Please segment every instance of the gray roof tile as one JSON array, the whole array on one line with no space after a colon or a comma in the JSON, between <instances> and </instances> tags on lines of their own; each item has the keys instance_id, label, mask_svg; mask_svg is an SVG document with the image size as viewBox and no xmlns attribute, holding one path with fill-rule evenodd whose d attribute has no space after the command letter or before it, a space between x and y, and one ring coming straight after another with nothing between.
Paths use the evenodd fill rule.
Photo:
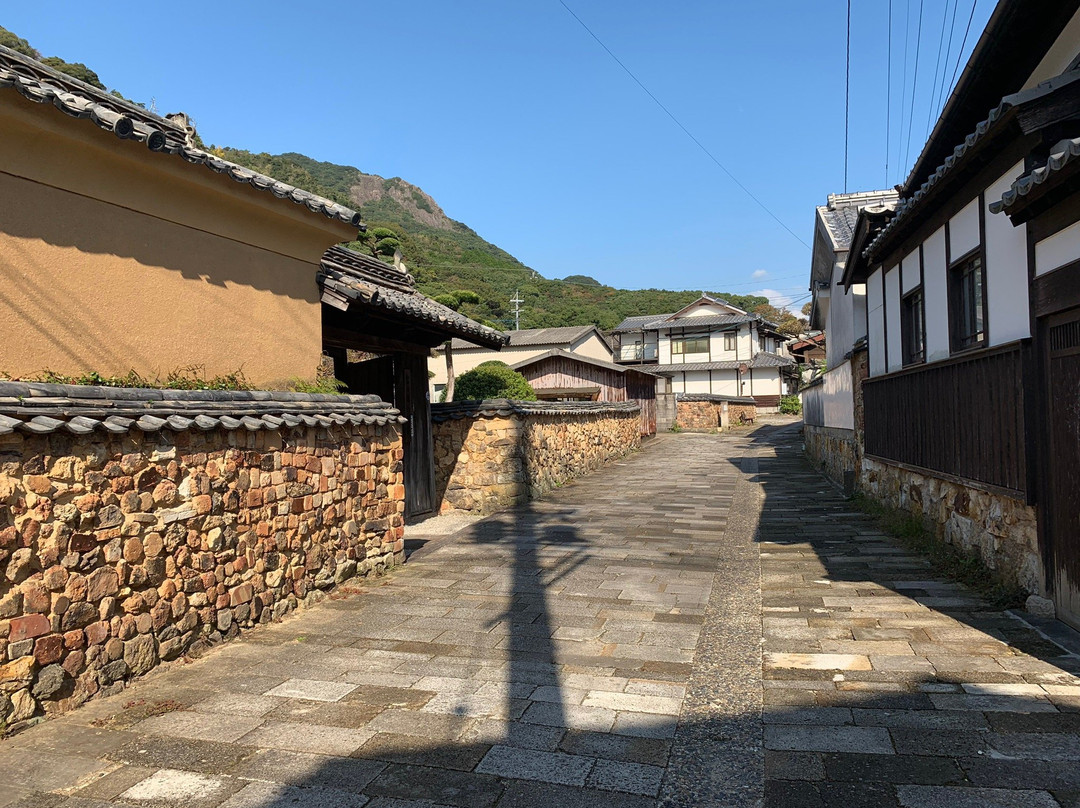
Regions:
<instances>
[{"instance_id":1,"label":"gray roof tile","mask_svg":"<svg viewBox=\"0 0 1080 808\"><path fill-rule=\"evenodd\" d=\"M333 201L222 159L194 146L191 140L193 130L173 120L159 116L0 45L0 88L12 88L25 98L41 104L49 103L73 118L87 119L120 138L141 142L152 151L179 156L189 163L204 166L217 173L225 174L234 180L302 205L308 210L362 228L360 213Z\"/></svg>"},{"instance_id":2,"label":"gray roof tile","mask_svg":"<svg viewBox=\"0 0 1080 808\"><path fill-rule=\"evenodd\" d=\"M493 348L499 348L506 344L507 338L502 332L479 323L435 301L416 290L413 279L409 274L375 258L338 246L328 249L322 259L317 279L323 290L328 289L348 302L391 312L398 316L420 322L429 329L466 340L470 348L476 343Z\"/></svg>"},{"instance_id":3,"label":"gray roof tile","mask_svg":"<svg viewBox=\"0 0 1080 808\"><path fill-rule=\"evenodd\" d=\"M216 429L274 430L303 423L312 426L402 423L406 421L393 406L372 395L344 395L281 393L270 391L181 391L0 381L0 435L16 432L47 434L63 430L75 434L89 434L97 430L113 433L124 433L134 428L145 432L184 431L193 427L203 430Z\"/></svg>"},{"instance_id":4,"label":"gray roof tile","mask_svg":"<svg viewBox=\"0 0 1080 808\"><path fill-rule=\"evenodd\" d=\"M661 365L655 365L649 366L652 372L660 374L683 372L738 369L741 365L745 364L751 369L781 368L795 365L794 360L788 357L783 357L767 352L757 352L750 361L742 360L728 360L708 362Z\"/></svg>"},{"instance_id":5,"label":"gray roof tile","mask_svg":"<svg viewBox=\"0 0 1080 808\"><path fill-rule=\"evenodd\" d=\"M573 360L621 373L625 373L629 371L635 371L651 375L655 375L644 366L636 365L620 365L560 349L552 349L539 355L522 360L510 365L511 368L517 370L551 358L557 358Z\"/></svg>"},{"instance_id":6,"label":"gray roof tile","mask_svg":"<svg viewBox=\"0 0 1080 808\"><path fill-rule=\"evenodd\" d=\"M992 213L1006 212L1022 198L1026 196L1035 188L1044 183L1080 156L1080 138L1060 140L1051 150L1047 163L1018 178L1004 194L1001 199L992 203L990 209Z\"/></svg>"}]
</instances>

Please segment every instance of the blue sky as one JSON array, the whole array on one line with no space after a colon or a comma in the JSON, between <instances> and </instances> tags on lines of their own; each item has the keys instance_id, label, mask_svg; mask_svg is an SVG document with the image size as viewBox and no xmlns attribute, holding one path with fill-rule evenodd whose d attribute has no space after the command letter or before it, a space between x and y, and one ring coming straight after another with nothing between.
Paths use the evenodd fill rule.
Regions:
<instances>
[{"instance_id":1,"label":"blue sky","mask_svg":"<svg viewBox=\"0 0 1080 808\"><path fill-rule=\"evenodd\" d=\"M39 0L5 8L0 23L27 39L44 54L87 63L107 85L165 112L183 110L194 117L206 142L274 153L292 151L417 183L459 220L549 278L585 273L611 285L758 292L802 302L809 269L809 250L757 205L675 125L556 0L404 0L394 3L225 2L198 13L149 2L70 3ZM665 6L633 0L565 0L578 16L705 147L788 227L809 244L815 206L844 187L845 0L775 0L748 3L731 0L683 0ZM925 141L936 88L949 83L974 1L974 16L957 75L993 9L994 0L894 0L889 186L901 180ZM853 0L849 191L885 187L889 0ZM911 91L917 51L919 73L913 103ZM951 29L952 57L944 62Z\"/></svg>"}]
</instances>

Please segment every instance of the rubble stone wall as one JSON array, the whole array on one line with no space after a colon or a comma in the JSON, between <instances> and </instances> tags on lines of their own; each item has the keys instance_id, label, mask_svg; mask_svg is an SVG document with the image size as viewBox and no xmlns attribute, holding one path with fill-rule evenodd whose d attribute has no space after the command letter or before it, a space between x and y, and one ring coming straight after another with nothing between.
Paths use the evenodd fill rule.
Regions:
<instances>
[{"instance_id":1,"label":"rubble stone wall","mask_svg":"<svg viewBox=\"0 0 1080 808\"><path fill-rule=\"evenodd\" d=\"M682 429L692 431L710 431L724 428L730 425L737 425L754 422L758 409L756 404L722 400L718 397L714 398L703 395L700 397L680 398L677 403L677 422ZM727 410L725 424L725 406Z\"/></svg>"},{"instance_id":2,"label":"rubble stone wall","mask_svg":"<svg viewBox=\"0 0 1080 808\"><path fill-rule=\"evenodd\" d=\"M857 472L858 466L858 453L853 430L849 430L804 424L804 445L808 459L830 479L838 485L845 486L845 473Z\"/></svg>"},{"instance_id":3,"label":"rubble stone wall","mask_svg":"<svg viewBox=\"0 0 1080 808\"><path fill-rule=\"evenodd\" d=\"M977 554L988 567L1016 583L1030 595L1043 592L1042 569L1038 548L1036 510L1022 501L999 493L924 474L870 458L863 458L861 485L866 494L892 508L906 511L923 518L942 540L970 553Z\"/></svg>"},{"instance_id":4,"label":"rubble stone wall","mask_svg":"<svg viewBox=\"0 0 1080 808\"><path fill-rule=\"evenodd\" d=\"M436 421L434 431L436 490L441 512L468 511L486 514L539 497L570 479L593 470L640 447L640 418L636 406L603 411L552 413L499 413L488 415L481 412L465 417Z\"/></svg>"},{"instance_id":5,"label":"rubble stone wall","mask_svg":"<svg viewBox=\"0 0 1080 808\"><path fill-rule=\"evenodd\" d=\"M38 436L15 433L0 436L0 729L42 712L60 712L79 705L97 692L118 690L124 680L258 623L276 619L330 587L357 574L380 571L403 561L403 516L402 447L396 425L345 425L329 427L300 427L254 432L224 429L76 436L57 432Z\"/></svg>"}]
</instances>

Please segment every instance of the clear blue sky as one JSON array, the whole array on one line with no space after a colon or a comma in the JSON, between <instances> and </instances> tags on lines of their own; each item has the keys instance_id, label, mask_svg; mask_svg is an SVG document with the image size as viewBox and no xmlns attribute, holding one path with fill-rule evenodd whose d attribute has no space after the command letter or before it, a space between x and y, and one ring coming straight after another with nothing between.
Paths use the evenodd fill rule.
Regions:
<instances>
[{"instance_id":1,"label":"clear blue sky","mask_svg":"<svg viewBox=\"0 0 1080 808\"><path fill-rule=\"evenodd\" d=\"M809 250L758 206L672 122L556 0L401 0L395 3L225 2L188 12L175 5L141 2L74 3L38 0L4 8L0 21L46 54L87 63L107 85L167 112L189 112L206 142L274 153L291 151L410 181L430 193L452 215L549 278L584 273L616 286L777 292L800 298L807 285ZM812 240L813 207L844 187L845 0L686 0L665 5L638 0L566 0L567 4L715 157L806 243ZM934 87L950 80L973 0L893 0L890 175L885 177L889 0L853 0L849 190L875 189L900 182L925 142ZM963 61L986 24L995 0L977 0ZM917 48L919 70L913 117L909 113ZM950 63L934 68L944 55L954 30ZM923 14L921 44L917 34L920 2Z\"/></svg>"}]
</instances>

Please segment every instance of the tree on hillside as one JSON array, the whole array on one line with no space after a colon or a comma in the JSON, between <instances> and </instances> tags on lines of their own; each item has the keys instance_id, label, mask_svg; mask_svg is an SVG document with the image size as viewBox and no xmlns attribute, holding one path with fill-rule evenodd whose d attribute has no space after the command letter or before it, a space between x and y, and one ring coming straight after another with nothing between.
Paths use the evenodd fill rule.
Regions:
<instances>
[{"instance_id":1,"label":"tree on hillside","mask_svg":"<svg viewBox=\"0 0 1080 808\"><path fill-rule=\"evenodd\" d=\"M106 86L101 82L97 74L83 63L69 63L59 57L53 57L40 58L40 61L58 71L78 79L102 90L107 90Z\"/></svg>"},{"instance_id":2,"label":"tree on hillside","mask_svg":"<svg viewBox=\"0 0 1080 808\"><path fill-rule=\"evenodd\" d=\"M36 59L40 58L40 53L30 45L28 41L16 35L12 32L0 26L0 45L11 49L26 56Z\"/></svg>"},{"instance_id":3,"label":"tree on hillside","mask_svg":"<svg viewBox=\"0 0 1080 808\"><path fill-rule=\"evenodd\" d=\"M753 308L752 313L760 316L777 326L780 332L794 336L804 332L808 324L806 320L798 317L787 309L779 309L768 303L763 303Z\"/></svg>"},{"instance_id":4,"label":"tree on hillside","mask_svg":"<svg viewBox=\"0 0 1080 808\"><path fill-rule=\"evenodd\" d=\"M357 243L374 257L387 256L392 256L396 250L401 249L401 239L395 231L385 227L371 227L358 236Z\"/></svg>"},{"instance_id":5,"label":"tree on hillside","mask_svg":"<svg viewBox=\"0 0 1080 808\"><path fill-rule=\"evenodd\" d=\"M482 301L480 297L474 290L460 289L453 292L436 296L433 300L455 311L459 310L462 304L478 304ZM453 365L453 359L452 340L447 340L444 344L444 355L446 364L447 380L443 401L453 402L455 384L455 379Z\"/></svg>"},{"instance_id":6,"label":"tree on hillside","mask_svg":"<svg viewBox=\"0 0 1080 808\"><path fill-rule=\"evenodd\" d=\"M809 301L802 307L801 311L804 317L809 318L811 314L813 307L813 301Z\"/></svg>"}]
</instances>

